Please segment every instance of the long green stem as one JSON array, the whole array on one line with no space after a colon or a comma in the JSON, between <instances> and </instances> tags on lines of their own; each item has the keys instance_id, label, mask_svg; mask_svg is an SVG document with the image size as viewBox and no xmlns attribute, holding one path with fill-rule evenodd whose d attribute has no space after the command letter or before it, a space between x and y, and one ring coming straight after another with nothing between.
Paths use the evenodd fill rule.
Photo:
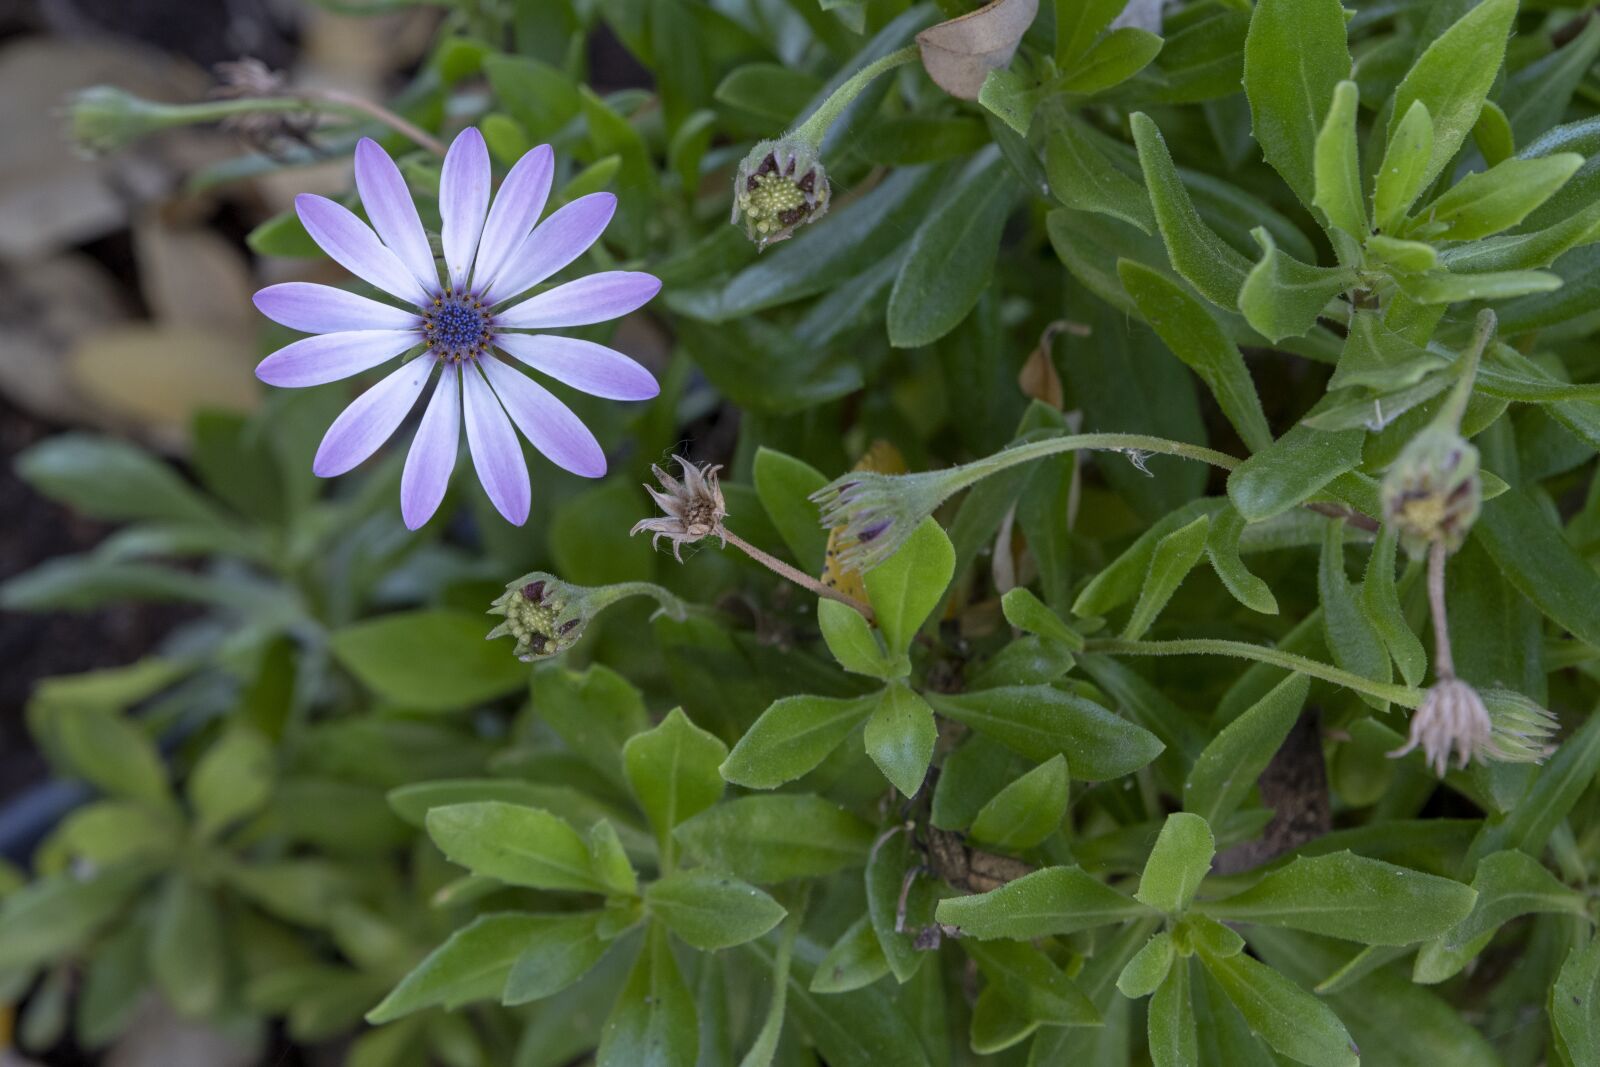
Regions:
<instances>
[{"instance_id":1,"label":"long green stem","mask_svg":"<svg viewBox=\"0 0 1600 1067\"><path fill-rule=\"evenodd\" d=\"M1459 430L1462 419L1470 399L1481 358L1497 327L1497 319L1493 311L1486 308L1477 317L1474 333L1468 347L1462 354L1457 379L1436 418L1438 423L1449 426L1453 430Z\"/></svg>"},{"instance_id":2,"label":"long green stem","mask_svg":"<svg viewBox=\"0 0 1600 1067\"><path fill-rule=\"evenodd\" d=\"M919 58L919 50L914 44L888 54L864 67L835 90L804 123L791 132L790 137L805 141L815 149L833 123L868 83L881 74Z\"/></svg>"},{"instance_id":3,"label":"long green stem","mask_svg":"<svg viewBox=\"0 0 1600 1067\"><path fill-rule=\"evenodd\" d=\"M1423 702L1423 691L1404 686L1377 682L1310 658L1269 647L1222 639L1187 639L1156 641L1109 639L1087 639L1084 651L1120 655L1220 655L1252 660L1280 667L1339 685L1413 710Z\"/></svg>"},{"instance_id":4,"label":"long green stem","mask_svg":"<svg viewBox=\"0 0 1600 1067\"><path fill-rule=\"evenodd\" d=\"M1109 433L1071 435L1035 441L1009 448L953 469L945 474L954 475L949 482L951 494L1005 469L1048 456L1075 451L1110 451L1124 453L1139 462L1147 454L1166 454L1203 462L1231 471L1241 463L1239 459L1209 448L1146 435Z\"/></svg>"},{"instance_id":5,"label":"long green stem","mask_svg":"<svg viewBox=\"0 0 1600 1067\"><path fill-rule=\"evenodd\" d=\"M441 142L409 121L371 101L336 90L297 90L281 96L221 99L185 104L165 104L140 101L145 114L159 126L175 126L218 121L243 115L275 113L302 113L308 111L336 112L377 120L442 158L446 150Z\"/></svg>"}]
</instances>

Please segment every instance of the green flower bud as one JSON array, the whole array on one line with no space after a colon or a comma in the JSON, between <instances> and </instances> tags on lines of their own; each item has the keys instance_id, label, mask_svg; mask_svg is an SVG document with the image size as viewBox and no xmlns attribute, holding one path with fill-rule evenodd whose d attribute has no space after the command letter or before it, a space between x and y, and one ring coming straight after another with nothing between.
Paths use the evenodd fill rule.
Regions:
<instances>
[{"instance_id":1,"label":"green flower bud","mask_svg":"<svg viewBox=\"0 0 1600 1067\"><path fill-rule=\"evenodd\" d=\"M117 150L149 134L189 122L181 108L144 99L114 86L98 85L81 90L69 99L66 111L69 138L83 150L93 154L101 154Z\"/></svg>"},{"instance_id":2,"label":"green flower bud","mask_svg":"<svg viewBox=\"0 0 1600 1067\"><path fill-rule=\"evenodd\" d=\"M1497 760L1516 763L1540 763L1555 750L1553 739L1560 723L1552 713L1522 694L1507 689L1489 689L1480 694L1492 724L1489 752Z\"/></svg>"},{"instance_id":3,"label":"green flower bud","mask_svg":"<svg viewBox=\"0 0 1600 1067\"><path fill-rule=\"evenodd\" d=\"M1414 557L1424 554L1432 543L1442 542L1450 553L1459 548L1481 509L1481 491L1478 450L1455 430L1437 423L1423 430L1408 443L1382 480L1382 500L1386 520L1394 526L1402 543Z\"/></svg>"},{"instance_id":4,"label":"green flower bud","mask_svg":"<svg viewBox=\"0 0 1600 1067\"><path fill-rule=\"evenodd\" d=\"M747 235L760 247L787 239L798 227L823 216L829 207L830 186L814 146L800 138L786 137L776 141L763 141L756 146L740 165L736 177L731 221L736 224L743 220Z\"/></svg>"},{"instance_id":5,"label":"green flower bud","mask_svg":"<svg viewBox=\"0 0 1600 1067\"><path fill-rule=\"evenodd\" d=\"M611 604L631 596L646 595L658 600L660 613L680 622L688 617L689 606L662 587L643 582L629 582L597 587L576 586L546 572L531 572L508 584L504 593L493 601L487 613L504 616L504 621L488 632L487 640L511 635L515 640L514 654L525 663L552 657L565 651L580 640L590 622Z\"/></svg>"}]
</instances>

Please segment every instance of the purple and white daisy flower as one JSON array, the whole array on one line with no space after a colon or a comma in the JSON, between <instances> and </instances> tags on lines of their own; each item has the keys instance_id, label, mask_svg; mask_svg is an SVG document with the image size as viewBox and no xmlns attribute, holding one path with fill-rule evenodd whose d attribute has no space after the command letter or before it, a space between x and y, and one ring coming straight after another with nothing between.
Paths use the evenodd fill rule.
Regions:
<instances>
[{"instance_id":1,"label":"purple and white daisy flower","mask_svg":"<svg viewBox=\"0 0 1600 1067\"><path fill-rule=\"evenodd\" d=\"M308 387L341 380L421 349L351 403L327 430L312 466L322 478L343 474L364 461L390 438L440 369L404 467L401 495L404 521L415 530L435 513L454 470L463 415L472 462L491 502L508 521L521 525L529 514L531 489L517 430L556 465L584 477L602 477L607 466L598 441L566 405L503 357L508 356L579 391L607 399L644 401L660 391L651 373L620 352L583 340L528 331L595 324L635 311L659 292L660 280L643 272L609 271L578 278L519 301L512 301L571 263L597 240L615 212L616 198L607 192L584 195L539 221L552 186L555 159L548 144L531 150L512 167L491 204L491 167L486 145L477 128L467 128L453 141L443 165L439 197L444 278L398 166L376 142L364 138L355 151L355 181L371 227L335 201L307 193L296 198L296 211L311 236L330 257L367 283L408 305L404 308L325 285L287 282L258 291L254 302L265 315L284 325L313 335L270 354L256 369L260 380L279 387Z\"/></svg>"}]
</instances>

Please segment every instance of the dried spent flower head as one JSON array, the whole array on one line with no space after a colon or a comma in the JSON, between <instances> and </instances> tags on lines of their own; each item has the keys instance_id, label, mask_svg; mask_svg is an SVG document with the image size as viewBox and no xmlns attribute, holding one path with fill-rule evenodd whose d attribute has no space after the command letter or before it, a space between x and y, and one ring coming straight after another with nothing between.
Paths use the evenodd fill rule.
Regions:
<instances>
[{"instance_id":1,"label":"dried spent flower head","mask_svg":"<svg viewBox=\"0 0 1600 1067\"><path fill-rule=\"evenodd\" d=\"M492 603L487 613L505 616L505 621L495 627L486 637L491 640L508 635L516 639L514 654L525 662L552 657L566 650L580 639L588 621L586 610L587 590L567 583L546 572L532 572L507 585L505 592Z\"/></svg>"},{"instance_id":2,"label":"dried spent flower head","mask_svg":"<svg viewBox=\"0 0 1600 1067\"><path fill-rule=\"evenodd\" d=\"M1496 756L1493 746L1493 723L1482 699L1471 685L1453 676L1440 680L1428 690L1420 707L1413 713L1407 745L1388 753L1394 759L1421 747L1427 764L1441 777L1445 775L1452 750L1456 753L1458 768L1464 769L1473 758L1486 759Z\"/></svg>"},{"instance_id":3,"label":"dried spent flower head","mask_svg":"<svg viewBox=\"0 0 1600 1067\"><path fill-rule=\"evenodd\" d=\"M655 464L650 468L662 487L661 491L645 484L647 491L664 513L663 517L642 520L631 527L630 536L646 531L652 533L652 548L664 537L672 542L675 559L681 563L681 545L695 543L708 536L719 536L726 543L723 521L727 515L727 507L717 479L721 465L698 466L681 456L673 456L683 474L682 483Z\"/></svg>"},{"instance_id":4,"label":"dried spent flower head","mask_svg":"<svg viewBox=\"0 0 1600 1067\"><path fill-rule=\"evenodd\" d=\"M1495 760L1513 763L1540 763L1555 750L1554 737L1560 724L1552 713L1524 695L1511 690L1497 688L1485 690L1480 694L1493 725L1489 752Z\"/></svg>"},{"instance_id":5,"label":"dried spent flower head","mask_svg":"<svg viewBox=\"0 0 1600 1067\"><path fill-rule=\"evenodd\" d=\"M953 470L894 475L858 470L842 476L811 495L809 499L820 507L822 527L841 531L836 540L838 564L849 571L868 571L894 553L952 492L951 478Z\"/></svg>"},{"instance_id":6,"label":"dried spent flower head","mask_svg":"<svg viewBox=\"0 0 1600 1067\"><path fill-rule=\"evenodd\" d=\"M1383 478L1381 490L1385 519L1395 527L1402 543L1414 557L1422 555L1433 542L1442 542L1450 553L1459 548L1480 511L1482 498L1478 449L1449 426L1435 424L1423 430L1407 444Z\"/></svg>"},{"instance_id":7,"label":"dried spent flower head","mask_svg":"<svg viewBox=\"0 0 1600 1067\"><path fill-rule=\"evenodd\" d=\"M296 112L260 111L233 115L223 119L222 128L237 135L249 144L270 155L286 144L305 144L318 124L316 113L309 108ZM289 90L288 78L281 72L273 70L260 60L252 57L244 57L237 60L221 62L212 66L216 82L209 94L215 99L239 99L282 96Z\"/></svg>"},{"instance_id":8,"label":"dried spent flower head","mask_svg":"<svg viewBox=\"0 0 1600 1067\"><path fill-rule=\"evenodd\" d=\"M741 164L736 175L731 222L738 224L742 217L747 234L760 248L787 239L798 227L822 217L828 209L831 192L826 174L813 146L802 139L786 138L758 143Z\"/></svg>"}]
</instances>

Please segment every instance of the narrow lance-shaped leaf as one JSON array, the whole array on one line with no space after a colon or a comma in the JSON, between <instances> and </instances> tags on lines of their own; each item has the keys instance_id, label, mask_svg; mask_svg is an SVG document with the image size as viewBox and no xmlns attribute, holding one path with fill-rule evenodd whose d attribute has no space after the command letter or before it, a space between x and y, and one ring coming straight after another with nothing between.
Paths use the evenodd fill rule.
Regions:
<instances>
[{"instance_id":1,"label":"narrow lance-shaped leaf","mask_svg":"<svg viewBox=\"0 0 1600 1067\"><path fill-rule=\"evenodd\" d=\"M1088 699L1047 686L1011 686L957 695L926 694L937 712L999 741L1031 759L1043 761L1059 753L1066 757L1072 777L1082 780L1104 780L1121 776L1149 763L1164 749L1162 743L1149 731L1116 715Z\"/></svg>"},{"instance_id":2,"label":"narrow lance-shaped leaf","mask_svg":"<svg viewBox=\"0 0 1600 1067\"><path fill-rule=\"evenodd\" d=\"M1354 82L1342 81L1336 86L1325 118L1316 138L1314 156L1315 190L1313 202L1330 224L1357 241L1365 237L1369 230L1362 188L1356 126L1359 104L1359 90Z\"/></svg>"},{"instance_id":3,"label":"narrow lance-shaped leaf","mask_svg":"<svg viewBox=\"0 0 1600 1067\"><path fill-rule=\"evenodd\" d=\"M927 618L941 602L954 570L954 550L948 537L934 519L926 519L895 553L863 576L867 592L891 655L904 654Z\"/></svg>"},{"instance_id":4,"label":"narrow lance-shaped leaf","mask_svg":"<svg viewBox=\"0 0 1600 1067\"><path fill-rule=\"evenodd\" d=\"M1128 259L1117 260L1118 276L1146 320L1176 356L1200 376L1250 451L1265 449L1273 441L1256 389L1240 352L1209 311L1179 285L1153 269Z\"/></svg>"},{"instance_id":5,"label":"narrow lance-shaped leaf","mask_svg":"<svg viewBox=\"0 0 1600 1067\"><path fill-rule=\"evenodd\" d=\"M1278 614L1277 600L1266 582L1248 570L1240 556L1239 542L1246 525L1245 518L1229 503L1214 514L1207 534L1206 549L1209 560L1224 586L1233 597L1246 607L1263 614Z\"/></svg>"},{"instance_id":6,"label":"narrow lance-shaped leaf","mask_svg":"<svg viewBox=\"0 0 1600 1067\"><path fill-rule=\"evenodd\" d=\"M1342 668L1378 682L1388 682L1391 678L1389 655L1376 627L1355 598L1344 570L1344 523L1340 520L1329 523L1324 535L1318 573L1318 588L1322 606L1325 638L1335 661ZM1363 695L1363 699L1380 711L1387 709L1387 701Z\"/></svg>"},{"instance_id":7,"label":"narrow lance-shaped leaf","mask_svg":"<svg viewBox=\"0 0 1600 1067\"><path fill-rule=\"evenodd\" d=\"M1142 168L1157 222L1173 267L1205 297L1221 307L1232 309L1251 266L1244 256L1228 245L1200 219L1175 167L1161 134L1153 120L1143 113L1135 113L1130 120Z\"/></svg>"},{"instance_id":8,"label":"narrow lance-shaped leaf","mask_svg":"<svg viewBox=\"0 0 1600 1067\"><path fill-rule=\"evenodd\" d=\"M1004 851L1012 851L1034 847L1042 842L1059 828L1066 813L1069 794L1069 771L1065 758L1058 754L1005 786L979 810L970 830L972 838Z\"/></svg>"},{"instance_id":9,"label":"narrow lance-shaped leaf","mask_svg":"<svg viewBox=\"0 0 1600 1067\"><path fill-rule=\"evenodd\" d=\"M1395 231L1428 181L1433 147L1433 124L1426 105L1420 99L1412 102L1398 124L1394 124L1374 186L1374 211L1375 223L1379 230L1385 232Z\"/></svg>"},{"instance_id":10,"label":"narrow lance-shaped leaf","mask_svg":"<svg viewBox=\"0 0 1600 1067\"><path fill-rule=\"evenodd\" d=\"M1004 938L1023 940L1069 933L1152 914L1145 905L1107 886L1078 867L1050 867L1028 874L986 894L940 900L936 913L937 922L959 926L964 934L981 939Z\"/></svg>"},{"instance_id":11,"label":"narrow lance-shaped leaf","mask_svg":"<svg viewBox=\"0 0 1600 1067\"><path fill-rule=\"evenodd\" d=\"M688 852L755 884L770 884L803 877L816 877L865 863L874 836L870 826L849 811L816 795L755 795L715 805L679 825L674 835Z\"/></svg>"},{"instance_id":12,"label":"narrow lance-shaped leaf","mask_svg":"<svg viewBox=\"0 0 1600 1067\"><path fill-rule=\"evenodd\" d=\"M1190 771L1184 786L1184 808L1216 824L1240 806L1297 721L1309 690L1309 678L1292 673L1231 722L1210 741Z\"/></svg>"},{"instance_id":13,"label":"narrow lance-shaped leaf","mask_svg":"<svg viewBox=\"0 0 1600 1067\"><path fill-rule=\"evenodd\" d=\"M727 781L753 789L770 789L804 775L823 761L873 711L875 696L835 698L804 695L781 698L768 707L745 732L719 769Z\"/></svg>"},{"instance_id":14,"label":"narrow lance-shaped leaf","mask_svg":"<svg viewBox=\"0 0 1600 1067\"><path fill-rule=\"evenodd\" d=\"M1152 908L1172 914L1179 914L1187 910L1210 866L1215 853L1215 841L1210 827L1203 817L1179 811L1168 816L1145 865L1135 898Z\"/></svg>"},{"instance_id":15,"label":"narrow lance-shaped leaf","mask_svg":"<svg viewBox=\"0 0 1600 1067\"><path fill-rule=\"evenodd\" d=\"M1315 198L1314 155L1324 114L1328 114L1337 85L1351 74L1351 57L1346 43L1345 16L1338 0L1260 0L1255 6L1245 44L1243 85L1250 105L1254 135L1268 163L1278 171L1304 204L1310 205Z\"/></svg>"},{"instance_id":16,"label":"narrow lance-shaped leaf","mask_svg":"<svg viewBox=\"0 0 1600 1067\"><path fill-rule=\"evenodd\" d=\"M1407 622L1401 608L1395 574L1397 536L1392 524L1386 524L1379 530L1361 586L1361 607L1388 649L1406 684L1412 686L1418 685L1426 672L1427 658L1420 639Z\"/></svg>"},{"instance_id":17,"label":"narrow lance-shaped leaf","mask_svg":"<svg viewBox=\"0 0 1600 1067\"><path fill-rule=\"evenodd\" d=\"M646 906L677 936L694 947L706 951L714 951L744 943L769 931L785 918L785 909L766 893L730 875L704 869L677 871L650 884L645 893Z\"/></svg>"},{"instance_id":18,"label":"narrow lance-shaped leaf","mask_svg":"<svg viewBox=\"0 0 1600 1067\"><path fill-rule=\"evenodd\" d=\"M718 802L725 786L719 770L729 751L718 738L693 724L680 708L672 710L656 728L631 738L623 748L624 771L631 788L656 833L664 855L670 855L673 829L679 824Z\"/></svg>"},{"instance_id":19,"label":"narrow lance-shaped leaf","mask_svg":"<svg viewBox=\"0 0 1600 1067\"><path fill-rule=\"evenodd\" d=\"M892 784L906 797L914 796L923 784L938 735L933 710L923 698L903 684L893 683L882 689L865 728L863 738L867 752Z\"/></svg>"},{"instance_id":20,"label":"narrow lance-shaped leaf","mask_svg":"<svg viewBox=\"0 0 1600 1067\"><path fill-rule=\"evenodd\" d=\"M1189 981L1190 963L1188 958L1180 958L1169 970L1165 979L1156 990L1149 1006L1147 1024L1149 1050L1153 1067L1197 1067L1200 1062L1199 1037Z\"/></svg>"},{"instance_id":21,"label":"narrow lance-shaped leaf","mask_svg":"<svg viewBox=\"0 0 1600 1067\"><path fill-rule=\"evenodd\" d=\"M1052 125L1045 146L1045 165L1052 193L1065 205L1078 210L1095 212L1125 221L1148 235L1154 233L1155 221L1145 189L1115 167L1084 132L1081 121L1066 111Z\"/></svg>"},{"instance_id":22,"label":"narrow lance-shaped leaf","mask_svg":"<svg viewBox=\"0 0 1600 1067\"><path fill-rule=\"evenodd\" d=\"M1357 276L1351 268L1323 267L1302 263L1278 249L1274 240L1265 228L1257 227L1251 234L1262 249L1262 256L1249 273L1238 294L1239 307L1252 327L1274 342L1308 333L1331 300L1356 282Z\"/></svg>"},{"instance_id":23,"label":"narrow lance-shaped leaf","mask_svg":"<svg viewBox=\"0 0 1600 1067\"><path fill-rule=\"evenodd\" d=\"M1210 518L1202 514L1192 522L1164 537L1156 546L1145 582L1122 636L1126 639L1136 639L1142 636L1204 553Z\"/></svg>"},{"instance_id":24,"label":"narrow lance-shaped leaf","mask_svg":"<svg viewBox=\"0 0 1600 1067\"><path fill-rule=\"evenodd\" d=\"M1486 171L1469 174L1427 206L1426 216L1430 231L1436 226L1446 227L1437 237L1446 240L1473 240L1489 236L1517 225L1567 181L1584 161L1581 155L1567 152L1531 159L1509 159Z\"/></svg>"},{"instance_id":25,"label":"narrow lance-shaped leaf","mask_svg":"<svg viewBox=\"0 0 1600 1067\"><path fill-rule=\"evenodd\" d=\"M662 928L652 926L642 950L603 1027L595 1063L600 1067L695 1067L699 1044L695 1005Z\"/></svg>"},{"instance_id":26,"label":"narrow lance-shaped leaf","mask_svg":"<svg viewBox=\"0 0 1600 1067\"><path fill-rule=\"evenodd\" d=\"M1279 973L1244 953L1221 957L1201 951L1202 962L1255 1033L1278 1052L1310 1067L1359 1067L1360 1055L1343 1024L1328 1006Z\"/></svg>"}]
</instances>

